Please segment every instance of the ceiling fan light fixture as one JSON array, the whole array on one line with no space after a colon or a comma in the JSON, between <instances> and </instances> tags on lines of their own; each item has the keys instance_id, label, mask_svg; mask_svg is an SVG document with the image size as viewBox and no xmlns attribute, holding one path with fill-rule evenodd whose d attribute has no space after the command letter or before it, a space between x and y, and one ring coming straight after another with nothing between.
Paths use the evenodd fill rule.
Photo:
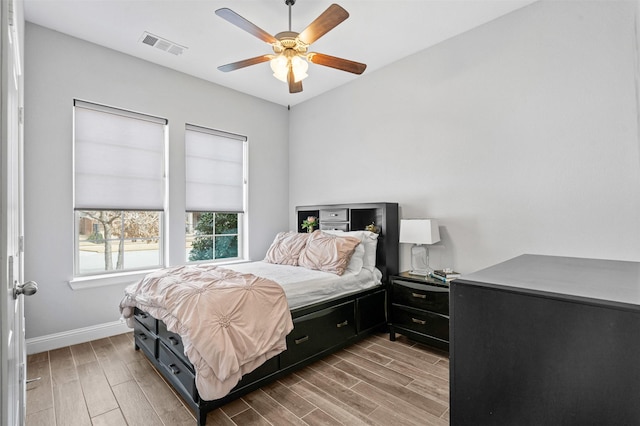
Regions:
<instances>
[{"instance_id":1,"label":"ceiling fan light fixture","mask_svg":"<svg viewBox=\"0 0 640 426\"><path fill-rule=\"evenodd\" d=\"M294 82L298 82L308 77L307 71L309 66L308 62L300 56L294 56L291 60L291 65L293 69L294 77Z\"/></svg>"},{"instance_id":2,"label":"ceiling fan light fixture","mask_svg":"<svg viewBox=\"0 0 640 426\"><path fill-rule=\"evenodd\" d=\"M307 71L309 66L308 62L299 56L293 56L291 59L284 55L278 55L270 61L270 65L273 72L273 76L279 80L288 83L288 78L289 66L291 66L294 74L294 81L298 82L308 77Z\"/></svg>"},{"instance_id":3,"label":"ceiling fan light fixture","mask_svg":"<svg viewBox=\"0 0 640 426\"><path fill-rule=\"evenodd\" d=\"M288 59L283 55L279 55L270 60L270 64L274 77L286 83L287 81L287 75L288 71L289 63Z\"/></svg>"}]
</instances>

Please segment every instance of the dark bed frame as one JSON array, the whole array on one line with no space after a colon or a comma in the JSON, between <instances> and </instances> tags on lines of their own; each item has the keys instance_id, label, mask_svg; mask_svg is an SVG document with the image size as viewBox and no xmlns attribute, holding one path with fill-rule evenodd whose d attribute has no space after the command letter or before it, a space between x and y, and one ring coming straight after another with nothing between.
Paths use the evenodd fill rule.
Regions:
<instances>
[{"instance_id":1,"label":"dark bed frame","mask_svg":"<svg viewBox=\"0 0 640 426\"><path fill-rule=\"evenodd\" d=\"M295 329L287 336L287 350L268 360L254 371L245 375L239 383L223 398L209 401L200 399L195 384L195 373L192 365L184 354L184 349L179 335L168 331L163 322L136 308L134 326L135 350L141 349L155 367L183 398L195 413L199 426L205 425L207 413L237 398L360 340L377 330L386 327L386 285L389 276L398 273L398 256L399 224L397 203L359 203L296 207L296 217L298 225L309 216L319 217L320 229L363 230L367 225L374 224L378 229L379 234L377 250L376 266L383 274L383 285L378 287L291 310ZM298 232L307 232L299 227Z\"/></svg>"}]
</instances>

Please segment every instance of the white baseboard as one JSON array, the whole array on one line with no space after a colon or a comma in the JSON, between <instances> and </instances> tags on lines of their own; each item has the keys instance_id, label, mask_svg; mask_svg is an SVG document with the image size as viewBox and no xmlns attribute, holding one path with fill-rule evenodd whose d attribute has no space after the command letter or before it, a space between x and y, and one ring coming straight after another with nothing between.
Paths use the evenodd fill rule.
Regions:
<instances>
[{"instance_id":1,"label":"white baseboard","mask_svg":"<svg viewBox=\"0 0 640 426\"><path fill-rule=\"evenodd\" d=\"M132 331L123 321L115 321L114 322L106 323L67 331L34 338L26 339L26 346L27 354L34 354L77 344L83 343Z\"/></svg>"}]
</instances>

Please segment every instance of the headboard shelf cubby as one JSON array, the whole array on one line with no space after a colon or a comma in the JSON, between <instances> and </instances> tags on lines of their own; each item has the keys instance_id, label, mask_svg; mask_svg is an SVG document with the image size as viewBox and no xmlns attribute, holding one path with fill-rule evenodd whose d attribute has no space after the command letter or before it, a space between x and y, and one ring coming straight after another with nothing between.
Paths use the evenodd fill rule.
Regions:
<instances>
[{"instance_id":1,"label":"headboard shelf cubby","mask_svg":"<svg viewBox=\"0 0 640 426\"><path fill-rule=\"evenodd\" d=\"M379 241L377 253L377 266L383 274L384 282L391 275L399 273L399 260L398 256L399 242L399 232L398 203L379 202L381 203L330 204L326 205L304 206L296 207L297 232L308 232L302 228L302 222L310 216L318 218L320 230L332 230L351 231L364 230L369 225L374 224L377 228Z\"/></svg>"}]
</instances>

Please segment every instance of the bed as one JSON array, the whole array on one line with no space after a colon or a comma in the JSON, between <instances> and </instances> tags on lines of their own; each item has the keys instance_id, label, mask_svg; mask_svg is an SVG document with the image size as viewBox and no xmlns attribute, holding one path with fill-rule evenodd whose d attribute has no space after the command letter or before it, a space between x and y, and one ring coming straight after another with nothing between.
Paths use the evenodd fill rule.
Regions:
<instances>
[{"instance_id":1,"label":"bed","mask_svg":"<svg viewBox=\"0 0 640 426\"><path fill-rule=\"evenodd\" d=\"M135 349L143 352L156 368L183 398L195 413L199 425L204 425L209 411L349 345L386 326L386 286L388 277L398 272L398 203L360 203L296 207L296 223L301 224L309 217L317 218L319 230L308 236L302 227L293 232L278 234L263 261L226 265L219 269L204 265L170 268L168 282L166 271L159 272L163 279L155 282L155 276L149 277L150 287L159 287L158 298L164 298L178 287L170 284L181 278L185 270L197 281L199 276L223 276L222 288L204 292L198 285L186 286L193 295L173 294L175 300L197 300L200 305L186 304L194 322L209 322L204 313L211 302L201 300L204 293L224 294L231 288L252 304L242 308L252 313L239 315L241 319L256 317L256 324L249 324L250 330L265 326L270 331L258 330L259 339L242 331L238 334L242 351L256 356L249 363L231 368L237 376L211 386L204 383L203 377L211 374L201 371L201 360L210 355L205 346L195 347L195 338L165 310L157 309L150 296L131 298L126 307L130 310L128 322L134 329ZM340 266L340 275L330 268L307 264L316 260L307 250L292 262L286 261L288 253L277 252L279 239L324 241L328 235L340 237L332 240L349 241L355 247L348 263ZM230 343L217 340L215 328L228 325L217 319L211 323L212 337L204 342L219 349ZM267 316L279 318L272 326L260 321L266 299L273 311ZM285 298L286 315L280 313L283 294ZM365 244L365 236L371 236L376 244ZM235 306L236 302L217 302ZM281 260L273 264L274 257Z\"/></svg>"}]
</instances>

